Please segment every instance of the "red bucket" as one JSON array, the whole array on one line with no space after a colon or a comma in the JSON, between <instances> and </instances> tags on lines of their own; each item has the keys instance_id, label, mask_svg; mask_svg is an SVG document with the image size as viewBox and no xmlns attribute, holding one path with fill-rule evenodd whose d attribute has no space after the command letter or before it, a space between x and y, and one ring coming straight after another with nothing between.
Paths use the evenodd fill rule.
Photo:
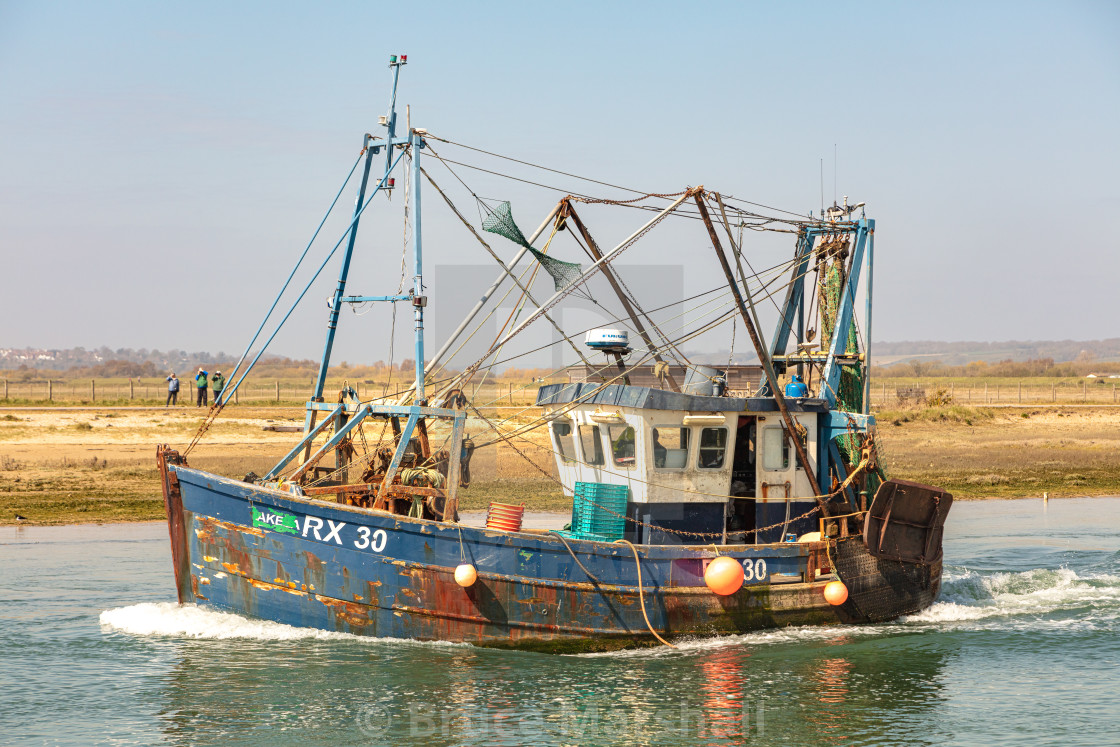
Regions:
<instances>
[{"instance_id":1,"label":"red bucket","mask_svg":"<svg viewBox=\"0 0 1120 747\"><path fill-rule=\"evenodd\" d=\"M525 507L524 503L518 506L503 503L491 502L488 509L486 523L486 528L507 531L520 531L522 524Z\"/></svg>"}]
</instances>

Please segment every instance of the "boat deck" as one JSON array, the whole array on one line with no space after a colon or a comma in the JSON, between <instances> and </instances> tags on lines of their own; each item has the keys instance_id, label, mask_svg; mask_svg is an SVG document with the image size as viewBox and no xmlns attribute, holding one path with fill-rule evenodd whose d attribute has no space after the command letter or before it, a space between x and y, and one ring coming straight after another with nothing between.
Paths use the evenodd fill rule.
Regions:
<instances>
[{"instance_id":1,"label":"boat deck","mask_svg":"<svg viewBox=\"0 0 1120 747\"><path fill-rule=\"evenodd\" d=\"M533 530L560 530L571 521L571 512L533 511L525 511L522 528ZM481 510L460 511L460 522L465 526L484 527L486 520L486 510Z\"/></svg>"}]
</instances>

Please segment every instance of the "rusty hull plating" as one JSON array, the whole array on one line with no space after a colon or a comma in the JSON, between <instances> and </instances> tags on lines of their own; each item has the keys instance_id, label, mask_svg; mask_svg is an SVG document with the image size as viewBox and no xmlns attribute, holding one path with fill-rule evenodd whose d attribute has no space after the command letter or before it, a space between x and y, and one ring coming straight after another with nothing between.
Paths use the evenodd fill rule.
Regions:
<instances>
[{"instance_id":1,"label":"rusty hull plating","mask_svg":"<svg viewBox=\"0 0 1120 747\"><path fill-rule=\"evenodd\" d=\"M163 447L159 453L179 600L288 624L367 636L435 640L556 652L602 650L656 644L643 619L638 599L638 571L628 548L620 544L569 539L584 568L557 536L539 531L503 532L415 518L302 497L189 469L177 453ZM703 570L716 552L702 546L638 546L647 612L654 628L668 638L728 635L781 626L872 622L918 611L936 598L942 563L912 564L872 557L858 534L832 543L837 573L854 591L846 604L832 608L823 597L823 586L834 578L826 542L723 546L718 551L743 563L748 577L739 593L722 598L704 585ZM463 561L476 565L479 580L466 590L454 581L454 568Z\"/></svg>"}]
</instances>

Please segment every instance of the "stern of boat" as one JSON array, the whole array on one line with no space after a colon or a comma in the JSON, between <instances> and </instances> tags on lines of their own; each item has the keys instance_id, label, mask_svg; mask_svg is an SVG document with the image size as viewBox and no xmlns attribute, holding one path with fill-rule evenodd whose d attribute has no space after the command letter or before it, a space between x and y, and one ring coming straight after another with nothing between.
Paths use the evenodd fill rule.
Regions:
<instances>
[{"instance_id":1,"label":"stern of boat","mask_svg":"<svg viewBox=\"0 0 1120 747\"><path fill-rule=\"evenodd\" d=\"M848 589L848 598L842 610L856 622L880 622L921 611L936 602L940 589L943 555L942 543L944 523L953 500L952 495L938 488L902 480L888 480L880 486L865 518L863 533L838 540L834 548L834 564L837 575Z\"/></svg>"}]
</instances>

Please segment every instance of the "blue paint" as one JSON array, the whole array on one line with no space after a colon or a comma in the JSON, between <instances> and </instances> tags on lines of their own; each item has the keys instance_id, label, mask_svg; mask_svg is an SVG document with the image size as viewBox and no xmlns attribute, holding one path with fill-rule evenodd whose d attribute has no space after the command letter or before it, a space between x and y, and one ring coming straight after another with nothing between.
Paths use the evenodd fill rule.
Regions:
<instances>
[{"instance_id":1,"label":"blue paint","mask_svg":"<svg viewBox=\"0 0 1120 747\"><path fill-rule=\"evenodd\" d=\"M185 468L172 467L179 479L186 522L191 571L198 603L290 624L379 636L506 642L520 635L583 637L649 634L639 606L620 602L637 594L637 569L629 546L568 539L584 567L602 585L597 587L555 535L500 532L416 519L314 501ZM694 604L686 617L694 625L726 614L721 602L703 586L704 563L717 553L702 547L640 546L642 581L651 623L662 632L680 631L682 617L666 605L667 594L686 592ZM771 574L804 574L809 551L807 545L722 546L719 553ZM764 609L768 598L743 590L737 601L743 620L757 606L755 628L774 624ZM296 533L253 526L253 512L293 515ZM458 588L450 578L463 557L475 566L481 579L469 591ZM463 610L473 610L484 622L469 625L470 635L461 632ZM748 580L748 587L768 591L769 585L756 577ZM448 636L447 624L459 631Z\"/></svg>"},{"instance_id":2,"label":"blue paint","mask_svg":"<svg viewBox=\"0 0 1120 747\"><path fill-rule=\"evenodd\" d=\"M361 183L355 206L355 210L348 233L349 237L330 309L327 335L321 363L314 387L313 399L321 399L324 388L341 306L341 301L345 288L357 235L358 223L365 206L364 200L368 183L373 154L370 148L370 137L367 133L363 142L366 154Z\"/></svg>"},{"instance_id":3,"label":"blue paint","mask_svg":"<svg viewBox=\"0 0 1120 747\"><path fill-rule=\"evenodd\" d=\"M377 296L346 296L339 299L343 303L353 303L378 302L388 302L407 301L412 298L412 294L403 294L401 295Z\"/></svg>"},{"instance_id":4,"label":"blue paint","mask_svg":"<svg viewBox=\"0 0 1120 747\"><path fill-rule=\"evenodd\" d=\"M415 393L414 402L423 403L425 399L424 365L423 278L421 229L421 192L420 151L421 139L414 131L410 133L412 206L410 215L414 264L414 273L413 301L415 324Z\"/></svg>"},{"instance_id":5,"label":"blue paint","mask_svg":"<svg viewBox=\"0 0 1120 747\"><path fill-rule=\"evenodd\" d=\"M865 328L864 339L865 339L863 364L865 373L864 380L863 407L863 414L867 416L870 412L870 382L872 327L873 269L875 220L867 220L868 229L866 263L866 270L867 274L865 286L866 295Z\"/></svg>"},{"instance_id":6,"label":"blue paint","mask_svg":"<svg viewBox=\"0 0 1120 747\"><path fill-rule=\"evenodd\" d=\"M286 454L265 476L265 481L275 478L284 467L292 461L298 454L302 450L330 425L333 419L343 408L343 404L329 404L332 415L325 418L313 428L308 431L310 420L309 416L305 426L306 434L293 449Z\"/></svg>"},{"instance_id":7,"label":"blue paint","mask_svg":"<svg viewBox=\"0 0 1120 747\"><path fill-rule=\"evenodd\" d=\"M850 273L845 281L833 330L833 336L828 349L829 354L824 366L820 396L826 399L831 407L836 405L836 394L839 388L840 366L835 357L846 352L850 325L853 319L855 298L863 260L863 254L870 222L868 219L861 219L857 225Z\"/></svg>"},{"instance_id":8,"label":"blue paint","mask_svg":"<svg viewBox=\"0 0 1120 747\"><path fill-rule=\"evenodd\" d=\"M807 518L796 519L816 506L816 502L812 498L803 500L792 499L788 500L755 501L755 527L773 527L776 523L780 526L758 532L757 539L758 543L776 543L782 541L784 533L793 533L799 536L818 530L819 517L815 513ZM787 502L789 507L790 524L783 530L783 525L787 512Z\"/></svg>"}]
</instances>

